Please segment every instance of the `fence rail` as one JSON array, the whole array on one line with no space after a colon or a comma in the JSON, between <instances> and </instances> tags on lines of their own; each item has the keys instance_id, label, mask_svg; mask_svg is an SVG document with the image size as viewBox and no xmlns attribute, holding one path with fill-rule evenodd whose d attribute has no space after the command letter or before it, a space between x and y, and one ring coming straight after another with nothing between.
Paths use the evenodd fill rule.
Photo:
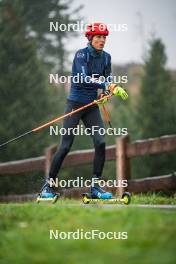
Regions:
<instances>
[{"instance_id":1,"label":"fence rail","mask_svg":"<svg viewBox=\"0 0 176 264\"><path fill-rule=\"evenodd\" d=\"M6 174L18 174L26 172L39 171L44 171L45 167L46 157L44 156L39 156L41 157L32 158L16 161L12 161L8 162L0 163L0 172L1 176L4 176Z\"/></svg>"},{"instance_id":2,"label":"fence rail","mask_svg":"<svg viewBox=\"0 0 176 264\"><path fill-rule=\"evenodd\" d=\"M155 154L173 151L176 149L176 135L165 135L167 136L162 136L157 138L153 138L144 140L138 140L131 144L127 144L127 156L130 158L138 156L143 156L149 154Z\"/></svg>"}]
</instances>

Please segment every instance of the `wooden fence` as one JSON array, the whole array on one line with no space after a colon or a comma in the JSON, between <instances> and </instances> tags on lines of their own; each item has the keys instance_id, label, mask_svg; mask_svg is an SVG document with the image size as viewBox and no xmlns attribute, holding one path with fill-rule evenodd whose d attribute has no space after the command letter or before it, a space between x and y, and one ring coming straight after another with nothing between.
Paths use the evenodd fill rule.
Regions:
<instances>
[{"instance_id":1,"label":"wooden fence","mask_svg":"<svg viewBox=\"0 0 176 264\"><path fill-rule=\"evenodd\" d=\"M106 161L115 160L116 162L116 180L128 180L128 188L118 188L117 190L113 189L114 193L116 190L121 195L123 191L127 190L131 192L138 193L145 193L151 191L163 191L167 193L174 192L176 191L176 174L174 173L167 175L147 178L135 180L131 179L131 175L130 160L134 157L147 155L151 155L170 152L176 150L176 135L167 135L156 138L152 138L144 140L138 140L130 144L129 136L118 137L115 145L106 147ZM17 177L21 173L35 171L43 171L47 176L49 169L50 165L53 155L58 147L54 145L46 149L44 156L17 161L6 162L4 163L0 163L0 176L4 176L7 174L11 174ZM61 168L84 165L92 163L94 155L94 149L88 150L82 150L70 152L65 159ZM78 190L73 189L73 195L78 197L82 189L76 189ZM72 194L70 190L66 190L64 194L70 197ZM5 200L4 196L0 198L0 200ZM25 195L24 198L25 201Z\"/></svg>"}]
</instances>

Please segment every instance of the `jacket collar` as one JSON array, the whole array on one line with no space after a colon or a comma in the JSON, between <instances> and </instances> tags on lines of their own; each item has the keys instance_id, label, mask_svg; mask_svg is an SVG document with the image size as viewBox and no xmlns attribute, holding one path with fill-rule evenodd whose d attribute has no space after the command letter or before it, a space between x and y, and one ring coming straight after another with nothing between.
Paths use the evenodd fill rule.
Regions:
<instances>
[{"instance_id":1,"label":"jacket collar","mask_svg":"<svg viewBox=\"0 0 176 264\"><path fill-rule=\"evenodd\" d=\"M101 57L103 53L103 51L99 51L94 48L91 44L88 44L88 49L90 53L93 57Z\"/></svg>"}]
</instances>

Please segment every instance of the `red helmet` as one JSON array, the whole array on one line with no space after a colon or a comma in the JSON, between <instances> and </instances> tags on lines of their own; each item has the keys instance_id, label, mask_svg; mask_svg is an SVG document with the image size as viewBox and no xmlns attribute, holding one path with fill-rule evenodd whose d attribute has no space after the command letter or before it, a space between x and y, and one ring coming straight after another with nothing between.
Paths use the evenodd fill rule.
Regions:
<instances>
[{"instance_id":1,"label":"red helmet","mask_svg":"<svg viewBox=\"0 0 176 264\"><path fill-rule=\"evenodd\" d=\"M89 24L86 29L85 34L85 35L89 40L93 38L93 36L98 35L102 35L106 36L109 35L109 30L108 30L106 25L103 23L91 23L93 24Z\"/></svg>"}]
</instances>

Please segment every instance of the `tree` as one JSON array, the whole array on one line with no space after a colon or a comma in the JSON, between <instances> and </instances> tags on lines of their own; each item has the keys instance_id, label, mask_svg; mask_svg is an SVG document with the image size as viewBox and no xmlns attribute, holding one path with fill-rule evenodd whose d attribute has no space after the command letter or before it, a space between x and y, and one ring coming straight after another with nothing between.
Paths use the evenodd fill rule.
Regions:
<instances>
[{"instance_id":1,"label":"tree","mask_svg":"<svg viewBox=\"0 0 176 264\"><path fill-rule=\"evenodd\" d=\"M72 36L76 36L76 32L73 31L72 27L70 27L70 30L65 30L62 27L61 30L55 31L54 30L50 31L50 22L52 22L55 26L57 22L59 26L65 24L66 26L69 24L73 24L80 20L78 16L79 10L81 10L83 6L80 6L73 11L71 8L72 1L50 0L44 0L40 1L32 0L22 0L24 7L25 19L29 36L33 37L36 40L37 44L38 53L41 59L48 67L48 69L56 72L62 75L67 71L66 66L68 52L65 48L65 42ZM72 18L76 15L77 19Z\"/></svg>"},{"instance_id":2,"label":"tree","mask_svg":"<svg viewBox=\"0 0 176 264\"><path fill-rule=\"evenodd\" d=\"M163 44L160 39L153 39L150 43L150 49L144 65L144 71L145 73L142 79L142 82L140 96L138 102L136 116L135 121L136 133L136 137L143 139L153 137L157 137L168 134L174 134L175 130L176 110L176 105L174 102L175 84L171 78L169 72L165 68L167 57L166 59L165 49ZM176 164L176 158L172 155L162 155L150 157L142 158L144 161L140 166L138 165L136 169L136 175L143 176L155 176L160 174L167 173L174 170L174 164Z\"/></svg>"},{"instance_id":3,"label":"tree","mask_svg":"<svg viewBox=\"0 0 176 264\"><path fill-rule=\"evenodd\" d=\"M10 138L29 130L48 118L48 114L53 108L48 97L50 97L50 92L46 80L46 73L36 54L36 47L34 41L27 37L23 13L23 6L21 1L13 1L13 2L6 0L1 3L0 10L0 93L1 102L0 107L0 127L1 141L5 141ZM40 153L50 140L47 131L28 137L22 142L15 142L9 145L0 152L1 161L8 160L12 160L26 157Z\"/></svg>"}]
</instances>

